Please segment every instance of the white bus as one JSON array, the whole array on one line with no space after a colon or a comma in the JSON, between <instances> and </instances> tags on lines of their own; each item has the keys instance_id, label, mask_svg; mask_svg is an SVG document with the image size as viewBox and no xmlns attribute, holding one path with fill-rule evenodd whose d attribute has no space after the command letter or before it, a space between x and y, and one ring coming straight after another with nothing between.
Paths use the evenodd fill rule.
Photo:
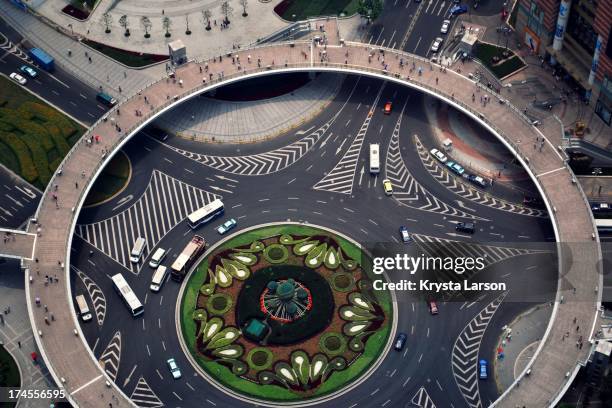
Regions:
<instances>
[{"instance_id":1,"label":"white bus","mask_svg":"<svg viewBox=\"0 0 612 408\"><path fill-rule=\"evenodd\" d=\"M370 173L374 174L378 174L380 171L380 161L379 148L379 144L370 144L370 154L369 158L370 162Z\"/></svg>"},{"instance_id":2,"label":"white bus","mask_svg":"<svg viewBox=\"0 0 612 408\"><path fill-rule=\"evenodd\" d=\"M157 269L154 274L150 285L150 290L153 292L159 292L159 291L166 280L168 274L168 270L165 266L161 265Z\"/></svg>"},{"instance_id":3,"label":"white bus","mask_svg":"<svg viewBox=\"0 0 612 408\"><path fill-rule=\"evenodd\" d=\"M157 268L166 256L166 250L162 248L158 248L153 255L148 265L152 268Z\"/></svg>"},{"instance_id":4,"label":"white bus","mask_svg":"<svg viewBox=\"0 0 612 408\"><path fill-rule=\"evenodd\" d=\"M143 254L146 243L145 239L141 237L138 237L135 242L130 254L130 261L133 263L138 263L140 260Z\"/></svg>"},{"instance_id":5,"label":"white bus","mask_svg":"<svg viewBox=\"0 0 612 408\"><path fill-rule=\"evenodd\" d=\"M131 312L134 317L138 316L143 314L144 309L142 304L136 296L127 282L121 273L119 273L111 277L112 278L115 289Z\"/></svg>"},{"instance_id":6,"label":"white bus","mask_svg":"<svg viewBox=\"0 0 612 408\"><path fill-rule=\"evenodd\" d=\"M83 322L87 322L91 320L92 316L89 309L84 296L82 295L78 295L75 299L76 301L80 316L83 321Z\"/></svg>"},{"instance_id":7,"label":"white bus","mask_svg":"<svg viewBox=\"0 0 612 408\"><path fill-rule=\"evenodd\" d=\"M220 199L216 199L211 202L207 204L203 207L195 211L188 216L188 221L189 225L192 229L196 229L200 225L207 222L220 215L224 213L224 207L223 203Z\"/></svg>"},{"instance_id":8,"label":"white bus","mask_svg":"<svg viewBox=\"0 0 612 408\"><path fill-rule=\"evenodd\" d=\"M172 279L179 282L182 281L191 265L196 261L200 254L204 251L206 244L204 238L198 235L194 235L192 239L185 247L181 253L174 262L171 267L171 275Z\"/></svg>"}]
</instances>

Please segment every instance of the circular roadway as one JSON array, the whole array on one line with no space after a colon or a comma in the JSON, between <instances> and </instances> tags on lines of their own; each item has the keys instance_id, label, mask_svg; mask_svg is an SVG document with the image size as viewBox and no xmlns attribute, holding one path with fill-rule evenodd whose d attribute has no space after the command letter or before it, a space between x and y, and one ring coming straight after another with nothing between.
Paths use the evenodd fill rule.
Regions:
<instances>
[{"instance_id":1,"label":"circular roadway","mask_svg":"<svg viewBox=\"0 0 612 408\"><path fill-rule=\"evenodd\" d=\"M119 196L102 206L83 210L79 216L72 254L72 294L89 293L90 304L102 320L81 325L91 349L120 388L139 406L200 406L203 399L209 406L252 406L249 402L228 396L198 375L181 352L174 315L179 285L169 280L158 295L148 291L152 271L145 258L139 267L132 267L124 254L137 235L146 234L149 243L171 250L164 264L169 265L194 233L202 235L212 244L220 238L214 229L221 219L191 231L182 218L188 211L217 194L223 197L227 218L237 218L239 229L267 222L298 221L333 228L366 245L376 242L397 242L399 225L405 225L418 239L413 251L425 250L428 240L437 239L482 244L488 247L529 247L528 243L555 240L549 218L521 215L514 211L505 211L465 200L453 188L434 179L423 163L414 134L428 150L435 145L424 110L431 99L399 85L363 77L349 76L327 110L304 126L305 133L286 135L268 142L245 145L204 145L174 138L162 144L155 129L145 129L124 147L134 167L131 182ZM409 406L416 401L426 406L427 397L437 406L471 406L475 397L486 404L500 396L493 381L479 382L462 376L455 363L463 350L457 349L457 342L473 319L492 306L493 314L486 333L498 333L498 329L532 304L515 299L508 301L529 275L529 266L545 264L545 255L509 256L492 275L497 281L507 282L511 292L503 303L494 304L500 293L486 293L476 301L441 301L439 316L430 316L426 302L406 292L398 292L398 331L408 333L407 347L400 354L392 350L371 375L350 392L316 406ZM133 320L112 289L109 276L121 271L145 305L144 317ZM382 172L376 178L368 174L368 144L380 142ZM538 301L553 301L556 292L555 267L549 263L550 280L541 283ZM478 231L473 237L455 234L455 222L467 220L476 215ZM487 336L469 346L480 350L477 356L492 359L495 346ZM490 191L506 202L521 201L517 193L497 185ZM184 374L182 380L173 381L164 363L173 356ZM391 178L395 189L393 199L384 195L380 182L384 177ZM394 101L391 115L382 114L384 102ZM249 164L244 158L259 158L262 164ZM465 257L469 247L456 244ZM475 384L477 395L464 389Z\"/></svg>"}]
</instances>

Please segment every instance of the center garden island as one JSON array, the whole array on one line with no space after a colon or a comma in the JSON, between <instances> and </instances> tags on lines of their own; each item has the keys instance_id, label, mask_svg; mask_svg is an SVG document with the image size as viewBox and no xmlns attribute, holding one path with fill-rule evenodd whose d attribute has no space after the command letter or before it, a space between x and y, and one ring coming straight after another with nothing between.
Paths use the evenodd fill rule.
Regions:
<instances>
[{"instance_id":1,"label":"center garden island","mask_svg":"<svg viewBox=\"0 0 612 408\"><path fill-rule=\"evenodd\" d=\"M390 292L372 290L371 260L358 244L337 232L322 227L296 223L280 223L254 227L237 233L211 247L184 281L177 302L177 323L183 349L196 370L216 386L238 398L262 404L306 404L338 395L352 388L374 371L388 351L395 328L394 319L396 314L394 298Z\"/></svg>"}]
</instances>

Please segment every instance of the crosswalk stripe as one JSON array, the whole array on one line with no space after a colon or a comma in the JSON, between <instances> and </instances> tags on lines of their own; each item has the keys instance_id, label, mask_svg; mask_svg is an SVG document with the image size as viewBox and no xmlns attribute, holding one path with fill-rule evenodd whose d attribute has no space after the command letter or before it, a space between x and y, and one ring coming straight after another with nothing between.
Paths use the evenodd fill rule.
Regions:
<instances>
[{"instance_id":1,"label":"crosswalk stripe","mask_svg":"<svg viewBox=\"0 0 612 408\"><path fill-rule=\"evenodd\" d=\"M112 217L94 223L81 226L75 230L77 235L97 248L119 264L134 273L138 274L147 256L164 235L181 222L193 209L198 208L218 197L214 194L179 181L155 169L152 174L147 187L141 197L130 206ZM134 264L129 259L130 248L138 237L146 238L146 243L141 262ZM187 191L187 198L182 192Z\"/></svg>"}]
</instances>

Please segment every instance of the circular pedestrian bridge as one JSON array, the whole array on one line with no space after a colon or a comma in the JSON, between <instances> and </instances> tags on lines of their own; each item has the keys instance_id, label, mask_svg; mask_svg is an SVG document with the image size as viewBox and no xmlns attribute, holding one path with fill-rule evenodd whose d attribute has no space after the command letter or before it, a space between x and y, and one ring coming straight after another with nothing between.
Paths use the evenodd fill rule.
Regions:
<instances>
[{"instance_id":1,"label":"circular pedestrian bridge","mask_svg":"<svg viewBox=\"0 0 612 408\"><path fill-rule=\"evenodd\" d=\"M90 128L61 163L61 170L47 186L58 186L59 209L50 194L44 194L36 215L42 234L36 240L33 258L37 258L39 270L65 273L61 284L45 287L41 279L26 285L28 308L37 344L55 381L65 389L69 400L77 407L98 407L101 395L115 395L115 407L135 406L107 376L86 344L73 311L69 274L72 239L77 217L93 182L114 154L140 130L160 115L191 98L227 84L255 77L286 72L317 72L328 71L369 76L399 83L438 98L466 114L490 131L515 155L530 175L545 201L561 251L557 299L545 336L534 356L516 382L493 405L502 407L554 405L588 357L588 349L578 349L570 342L558 341L565 332L571 330L574 317L593 330L600 302L601 280L597 260L601 258L597 233L586 198L569 167L561 147L562 129L549 123L538 127L500 95L491 93L468 77L439 66L419 57L396 50L349 42L321 45L308 41L279 43L233 51L208 61L190 62L177 68L172 77L164 77L124 100ZM42 296L50 309L56 311L54 325L45 325L43 312L33 304L36 296ZM487 96L492 101L484 106L471 96L475 91ZM102 143L89 147L84 141L94 135L101 135ZM537 137L546 141L543 150L532 148ZM36 233L37 225L31 223L29 232ZM531 376L525 377L526 369L531 369Z\"/></svg>"}]
</instances>

